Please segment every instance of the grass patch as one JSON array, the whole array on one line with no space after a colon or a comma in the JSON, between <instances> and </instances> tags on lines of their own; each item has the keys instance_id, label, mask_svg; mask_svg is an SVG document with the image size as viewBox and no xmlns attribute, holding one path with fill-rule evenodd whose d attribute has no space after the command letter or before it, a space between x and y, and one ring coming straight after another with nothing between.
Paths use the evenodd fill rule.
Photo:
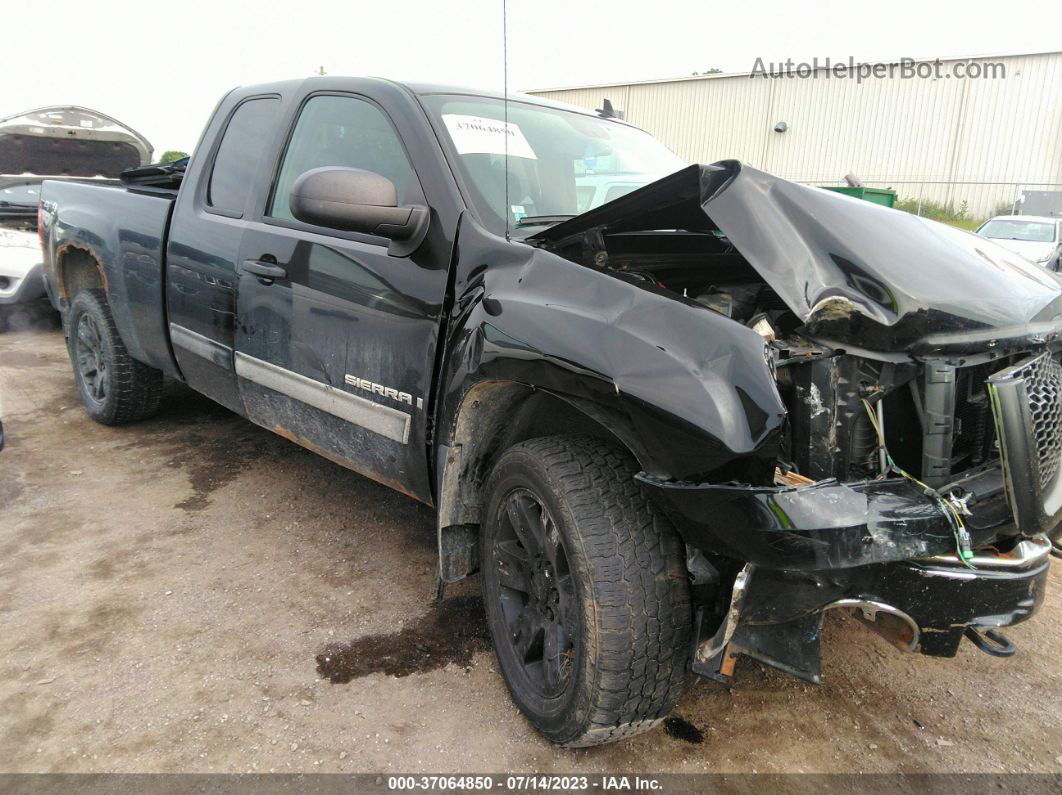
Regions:
<instances>
[{"instance_id":1,"label":"grass patch","mask_svg":"<svg viewBox=\"0 0 1062 795\"><path fill-rule=\"evenodd\" d=\"M990 218L999 215L1010 214L1012 206L1010 203L1002 203L986 216L970 216L968 202L964 200L960 202L957 209L953 202L941 202L923 199L920 208L918 198L898 198L895 203L895 208L933 220L971 231L975 229Z\"/></svg>"}]
</instances>

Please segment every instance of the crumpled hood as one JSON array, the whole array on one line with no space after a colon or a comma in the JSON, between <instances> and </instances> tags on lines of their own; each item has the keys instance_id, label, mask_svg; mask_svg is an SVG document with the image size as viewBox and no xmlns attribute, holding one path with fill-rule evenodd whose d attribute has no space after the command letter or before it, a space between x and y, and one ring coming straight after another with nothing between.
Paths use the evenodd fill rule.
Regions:
<instances>
[{"instance_id":1,"label":"crumpled hood","mask_svg":"<svg viewBox=\"0 0 1062 795\"><path fill-rule=\"evenodd\" d=\"M963 336L1015 337L1058 332L1062 327L1062 280L990 240L959 229L829 191L786 181L731 160L708 166L694 165L527 239L539 245L563 244L595 229L606 235L622 232L670 229L709 232L719 229L815 336L881 350L957 342Z\"/></svg>"}]
</instances>

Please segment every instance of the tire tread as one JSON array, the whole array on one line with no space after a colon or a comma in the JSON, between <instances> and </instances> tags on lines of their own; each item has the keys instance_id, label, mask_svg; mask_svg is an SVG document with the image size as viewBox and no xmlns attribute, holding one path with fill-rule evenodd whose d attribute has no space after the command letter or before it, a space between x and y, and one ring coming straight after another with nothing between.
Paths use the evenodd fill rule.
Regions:
<instances>
[{"instance_id":1,"label":"tire tread","mask_svg":"<svg viewBox=\"0 0 1062 795\"><path fill-rule=\"evenodd\" d=\"M75 310L80 302L85 304L85 311L94 312L103 323L102 333L107 335L113 352L111 388L113 399L106 402L103 411L98 413L90 411L90 415L98 422L107 425L121 425L133 423L150 417L157 412L161 399L163 383L162 372L138 361L130 355L119 333L109 306L105 291L101 289L84 289L77 294L71 304L70 315L73 322L76 318ZM74 353L74 340L72 336L69 343L72 362L76 370L77 365ZM76 334L76 323L71 322L74 328L67 330L71 335Z\"/></svg>"},{"instance_id":2,"label":"tire tread","mask_svg":"<svg viewBox=\"0 0 1062 795\"><path fill-rule=\"evenodd\" d=\"M556 436L529 440L513 447L504 457L525 455L540 462L562 503L570 509L583 554L589 567L598 646L592 676L590 711L574 736L549 738L564 745L578 747L597 745L642 733L658 725L672 709L685 688L692 626L690 599L684 552L679 536L664 515L650 503L634 477L639 468L627 453L597 438Z\"/></svg>"}]
</instances>

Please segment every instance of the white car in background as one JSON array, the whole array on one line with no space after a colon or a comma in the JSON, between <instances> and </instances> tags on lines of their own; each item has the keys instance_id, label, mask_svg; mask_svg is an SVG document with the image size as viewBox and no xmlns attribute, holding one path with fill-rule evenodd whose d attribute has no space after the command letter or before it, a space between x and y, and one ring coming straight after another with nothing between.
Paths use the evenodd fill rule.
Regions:
<instances>
[{"instance_id":1,"label":"white car in background","mask_svg":"<svg viewBox=\"0 0 1062 795\"><path fill-rule=\"evenodd\" d=\"M976 230L976 234L993 240L999 244L1023 256L1030 261L1054 271L1059 271L1059 256L1062 245L1062 219L1043 216L1024 216L1009 215L992 217Z\"/></svg>"},{"instance_id":2,"label":"white car in background","mask_svg":"<svg viewBox=\"0 0 1062 795\"><path fill-rule=\"evenodd\" d=\"M44 296L45 288L42 272L42 252L35 227L40 180L18 180L7 184L0 183L0 305L28 302Z\"/></svg>"},{"instance_id":3,"label":"white car in background","mask_svg":"<svg viewBox=\"0 0 1062 795\"><path fill-rule=\"evenodd\" d=\"M588 173L576 177L577 203L577 211L581 213L621 197L653 181L652 176L630 172L621 172L617 173Z\"/></svg>"}]
</instances>

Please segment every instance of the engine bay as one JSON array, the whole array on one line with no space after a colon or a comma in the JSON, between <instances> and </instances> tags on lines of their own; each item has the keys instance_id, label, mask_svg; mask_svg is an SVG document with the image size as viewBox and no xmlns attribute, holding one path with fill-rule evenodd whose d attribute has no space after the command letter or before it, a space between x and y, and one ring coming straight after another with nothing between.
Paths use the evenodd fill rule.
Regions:
<instances>
[{"instance_id":1,"label":"engine bay","mask_svg":"<svg viewBox=\"0 0 1062 795\"><path fill-rule=\"evenodd\" d=\"M607 239L585 236L580 245L567 248L570 258L652 291L662 291L677 300L701 306L759 333L771 352L778 389L789 412L774 482L799 486L832 478L845 482L883 477L900 470L930 485L941 485L998 459L998 448L985 379L1014 360L1002 351L967 358L960 368L946 362L926 362L901 353L883 354L827 342L809 334L806 325L722 233L664 231L612 234Z\"/></svg>"},{"instance_id":2,"label":"engine bay","mask_svg":"<svg viewBox=\"0 0 1062 795\"><path fill-rule=\"evenodd\" d=\"M711 234L670 232L609 236L607 252L602 248L592 252L588 263L621 277L660 289L706 307L737 322L755 329L768 340L783 338L800 326L802 322L721 233Z\"/></svg>"}]
</instances>

